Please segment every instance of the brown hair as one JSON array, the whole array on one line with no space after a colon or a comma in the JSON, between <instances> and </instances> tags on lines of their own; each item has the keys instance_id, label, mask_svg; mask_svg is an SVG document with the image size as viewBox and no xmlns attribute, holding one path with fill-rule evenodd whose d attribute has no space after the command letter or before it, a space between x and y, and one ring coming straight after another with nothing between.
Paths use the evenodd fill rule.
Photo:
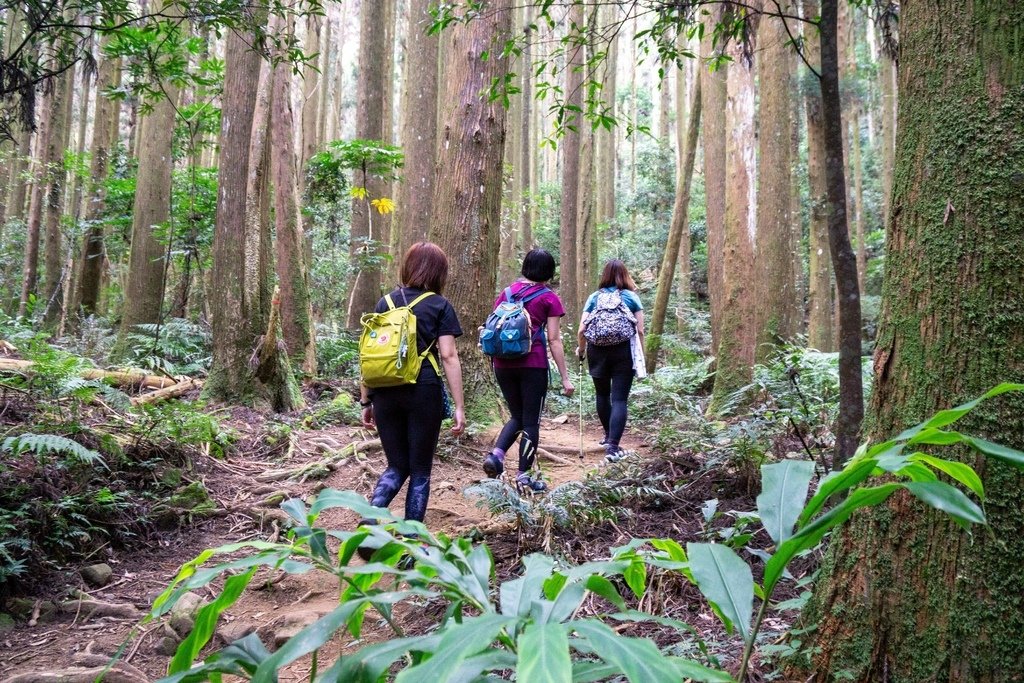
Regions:
<instances>
[{"instance_id":1,"label":"brown hair","mask_svg":"<svg viewBox=\"0 0 1024 683\"><path fill-rule=\"evenodd\" d=\"M599 283L599 288L614 287L621 290L625 290L636 291L636 286L628 271L623 261L616 259L612 259L605 264Z\"/></svg>"},{"instance_id":2,"label":"brown hair","mask_svg":"<svg viewBox=\"0 0 1024 683\"><path fill-rule=\"evenodd\" d=\"M410 247L403 257L400 273L401 284L406 287L428 290L438 294L442 293L447 280L449 266L447 257L439 246L430 242L418 242Z\"/></svg>"}]
</instances>

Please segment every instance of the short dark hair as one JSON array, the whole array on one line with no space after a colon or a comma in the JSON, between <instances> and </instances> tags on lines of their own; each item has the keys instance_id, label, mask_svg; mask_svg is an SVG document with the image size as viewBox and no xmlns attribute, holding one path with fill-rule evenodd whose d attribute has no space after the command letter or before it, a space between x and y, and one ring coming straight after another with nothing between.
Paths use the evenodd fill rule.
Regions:
<instances>
[{"instance_id":1,"label":"short dark hair","mask_svg":"<svg viewBox=\"0 0 1024 683\"><path fill-rule=\"evenodd\" d=\"M536 248L526 254L523 261L521 273L525 278L534 282L546 282L550 280L554 277L556 267L554 257L544 249Z\"/></svg>"},{"instance_id":2,"label":"short dark hair","mask_svg":"<svg viewBox=\"0 0 1024 683\"><path fill-rule=\"evenodd\" d=\"M623 261L616 259L612 259L605 264L599 283L599 288L614 287L621 290L625 290L636 291L636 286L628 271Z\"/></svg>"},{"instance_id":3,"label":"short dark hair","mask_svg":"<svg viewBox=\"0 0 1024 683\"><path fill-rule=\"evenodd\" d=\"M430 242L418 242L410 247L404 255L400 272L401 284L406 287L427 290L438 294L442 293L447 281L449 265L447 256L439 246Z\"/></svg>"}]
</instances>

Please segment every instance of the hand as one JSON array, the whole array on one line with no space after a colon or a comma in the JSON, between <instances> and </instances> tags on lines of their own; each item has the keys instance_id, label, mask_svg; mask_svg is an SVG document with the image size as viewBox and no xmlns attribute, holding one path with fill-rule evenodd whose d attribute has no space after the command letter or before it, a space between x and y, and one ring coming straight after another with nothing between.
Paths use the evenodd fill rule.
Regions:
<instances>
[{"instance_id":1,"label":"hand","mask_svg":"<svg viewBox=\"0 0 1024 683\"><path fill-rule=\"evenodd\" d=\"M362 408L361 419L363 427L369 429L376 429L373 407L372 404Z\"/></svg>"},{"instance_id":2,"label":"hand","mask_svg":"<svg viewBox=\"0 0 1024 683\"><path fill-rule=\"evenodd\" d=\"M563 392L565 396L570 397L572 396L575 390L574 386L570 380L564 378L563 383Z\"/></svg>"},{"instance_id":3,"label":"hand","mask_svg":"<svg viewBox=\"0 0 1024 683\"><path fill-rule=\"evenodd\" d=\"M465 431L466 425L465 417L463 408L456 408L453 417L453 425L451 429L451 433L456 436L460 435Z\"/></svg>"},{"instance_id":4,"label":"hand","mask_svg":"<svg viewBox=\"0 0 1024 683\"><path fill-rule=\"evenodd\" d=\"M584 345L576 346L575 355L580 359L584 359L586 356L586 348Z\"/></svg>"}]
</instances>

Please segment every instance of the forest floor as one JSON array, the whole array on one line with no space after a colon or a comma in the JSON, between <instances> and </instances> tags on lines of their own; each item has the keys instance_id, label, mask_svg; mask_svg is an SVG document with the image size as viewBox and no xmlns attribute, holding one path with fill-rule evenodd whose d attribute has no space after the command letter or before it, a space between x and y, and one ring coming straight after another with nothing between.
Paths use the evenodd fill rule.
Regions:
<instances>
[{"instance_id":1,"label":"forest floor","mask_svg":"<svg viewBox=\"0 0 1024 683\"><path fill-rule=\"evenodd\" d=\"M343 460L325 478L259 483L271 468L296 468L316 463L343 446L373 438L365 430L346 426L327 426L321 429L294 429L284 458L280 448L267 445L266 415L238 408L226 422L242 436L227 459L198 456L187 479L203 482L221 513L171 531L154 533L144 545L122 551L109 551L103 560L113 568L113 579L104 588L90 589L70 570L48 587L53 596L66 591L62 578L97 601L137 607L140 617L175 576L182 563L208 548L243 540L275 538L280 534L277 511L267 506L265 520L254 519L255 504L272 496L305 497L327 487L369 495L384 464L383 454L378 448ZM135 630L138 619L118 616L85 617L84 611L50 616L42 611L34 625L19 625L0 636L0 673L6 675L64 669L84 662L82 653L111 655L127 642L122 660L154 679L164 674L172 650L162 643L166 628L161 620ZM463 490L482 480L481 460L494 435L494 430L468 439L443 438L441 455L434 468L431 498L425 522L430 530L456 536L479 530L487 539L501 575L515 572L520 556L535 549L512 524L494 519L478 498L465 495ZM314 571L303 575L279 575L266 571L228 612L220 633L235 634L256 630L267 644L337 607L338 587L329 576ZM552 488L605 466L602 452L592 452L602 434L599 424L585 423L583 440L590 451L581 462L578 456L561 454L562 463L542 462L544 474ZM579 422L576 416L544 417L540 446L559 446L571 450L579 448ZM407 632L425 631L435 623L438 615L400 606L395 619ZM352 529L358 522L352 511L334 509L323 512L317 524L329 529ZM382 620L367 619L361 639L343 644L347 649L389 637L391 633ZM627 542L634 533L613 524L593 539L602 550ZM302 660L280 676L282 681L308 678L309 660ZM627 434L622 446L637 450L642 459L649 447L634 434ZM712 631L720 629L708 609L701 607L700 621ZM705 493L697 490L690 509L697 519ZM322 661L330 661L341 646L335 639L322 654ZM400 516L404 507L404 489L391 508ZM650 535L665 535L670 527L661 526ZM211 585L202 599L211 599L217 594Z\"/></svg>"}]
</instances>

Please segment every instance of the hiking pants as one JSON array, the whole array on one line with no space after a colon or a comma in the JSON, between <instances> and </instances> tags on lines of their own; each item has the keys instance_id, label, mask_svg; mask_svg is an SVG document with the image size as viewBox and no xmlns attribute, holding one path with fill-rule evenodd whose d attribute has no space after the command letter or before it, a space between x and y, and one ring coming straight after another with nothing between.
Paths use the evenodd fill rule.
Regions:
<instances>
[{"instance_id":1,"label":"hiking pants","mask_svg":"<svg viewBox=\"0 0 1024 683\"><path fill-rule=\"evenodd\" d=\"M627 407L628 397L634 377L633 371L630 366L608 377L592 377L595 390L597 412L602 425L607 435L606 448L610 453L618 450L618 446L624 431L627 418Z\"/></svg>"},{"instance_id":2,"label":"hiking pants","mask_svg":"<svg viewBox=\"0 0 1024 683\"><path fill-rule=\"evenodd\" d=\"M536 449L539 441L539 422L548 386L548 368L494 368L497 382L510 411L511 417L505 424L497 439L495 446L507 452L522 433L519 450L519 472L526 472L532 468Z\"/></svg>"}]
</instances>

